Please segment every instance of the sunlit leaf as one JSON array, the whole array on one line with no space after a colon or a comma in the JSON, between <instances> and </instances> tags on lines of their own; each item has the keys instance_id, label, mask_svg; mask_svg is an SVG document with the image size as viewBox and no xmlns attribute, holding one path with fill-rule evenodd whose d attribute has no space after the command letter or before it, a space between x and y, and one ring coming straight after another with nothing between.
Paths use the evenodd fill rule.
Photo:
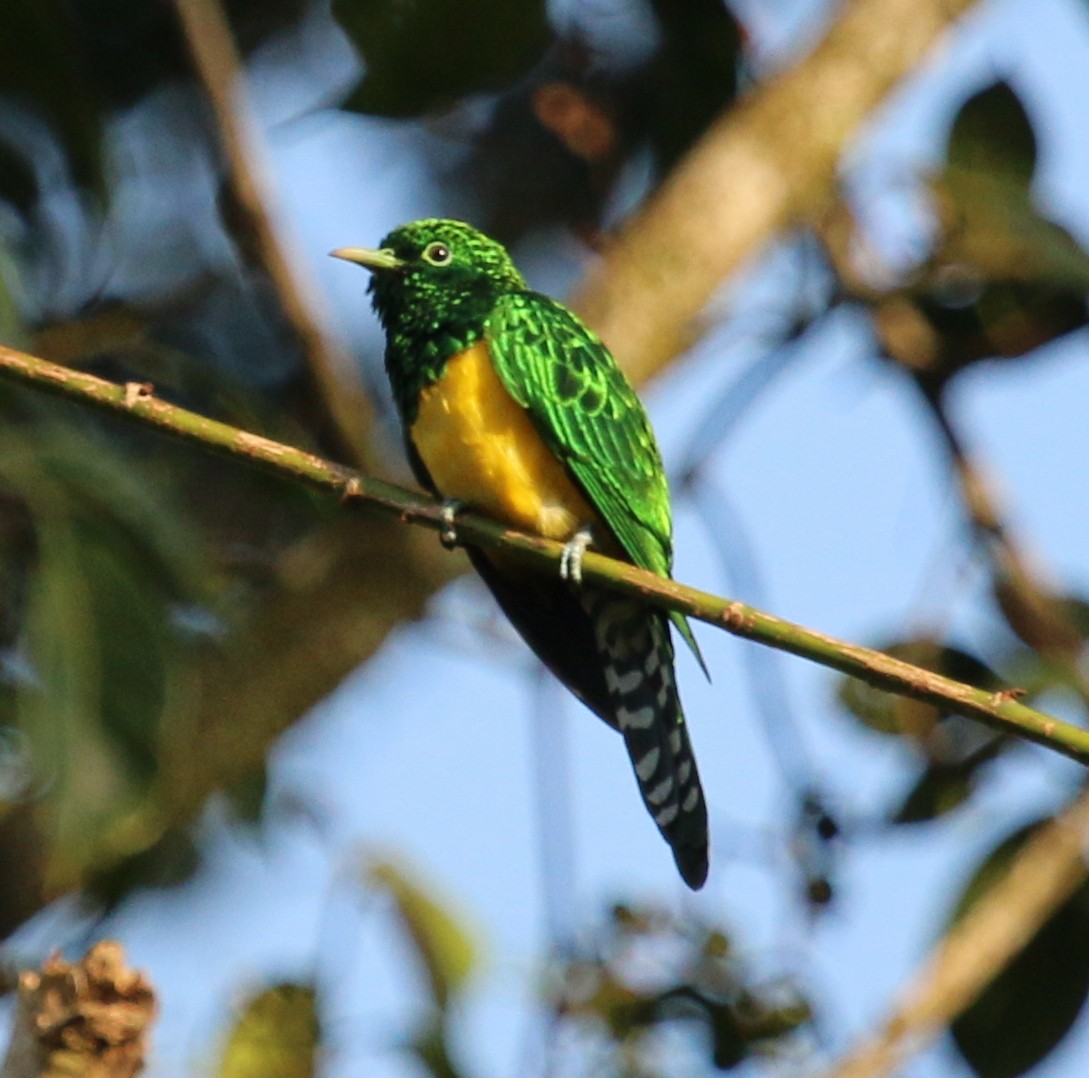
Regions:
<instances>
[{"instance_id":1,"label":"sunlit leaf","mask_svg":"<svg viewBox=\"0 0 1089 1078\"><path fill-rule=\"evenodd\" d=\"M445 1008L452 997L460 991L477 964L477 947L470 932L458 917L425 885L408 873L404 867L390 860L370 858L364 864L364 878L368 886L383 890L389 894L424 967L435 1002L441 1008Z\"/></svg>"},{"instance_id":2,"label":"sunlit leaf","mask_svg":"<svg viewBox=\"0 0 1089 1078\"><path fill-rule=\"evenodd\" d=\"M247 1003L230 1034L217 1072L218 1078L309 1078L316 1074L321 1032L315 989L310 985L282 983L266 989Z\"/></svg>"}]
</instances>

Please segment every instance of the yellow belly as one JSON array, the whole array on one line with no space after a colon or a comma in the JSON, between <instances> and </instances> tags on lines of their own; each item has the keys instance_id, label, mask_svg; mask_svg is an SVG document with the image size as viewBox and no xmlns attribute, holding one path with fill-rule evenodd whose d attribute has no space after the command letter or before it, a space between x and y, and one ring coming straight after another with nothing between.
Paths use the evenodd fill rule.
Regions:
<instances>
[{"instance_id":1,"label":"yellow belly","mask_svg":"<svg viewBox=\"0 0 1089 1078\"><path fill-rule=\"evenodd\" d=\"M422 393L417 417L411 429L411 439L441 495L460 500L513 526L559 540L568 540L580 526L594 523L596 515L533 426L525 411L511 398L494 370L485 342L479 342L448 362L442 378Z\"/></svg>"}]
</instances>

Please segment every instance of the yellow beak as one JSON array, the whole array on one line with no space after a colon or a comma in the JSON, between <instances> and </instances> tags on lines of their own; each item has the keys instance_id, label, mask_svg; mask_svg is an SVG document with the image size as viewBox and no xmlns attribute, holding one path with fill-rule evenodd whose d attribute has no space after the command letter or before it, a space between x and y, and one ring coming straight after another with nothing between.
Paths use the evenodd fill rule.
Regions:
<instances>
[{"instance_id":1,"label":"yellow beak","mask_svg":"<svg viewBox=\"0 0 1089 1078\"><path fill-rule=\"evenodd\" d=\"M379 270L394 270L402 268L405 264L401 259L397 258L391 250L387 248L377 250L353 247L345 247L336 249L330 252L331 256L360 265L372 271Z\"/></svg>"}]
</instances>

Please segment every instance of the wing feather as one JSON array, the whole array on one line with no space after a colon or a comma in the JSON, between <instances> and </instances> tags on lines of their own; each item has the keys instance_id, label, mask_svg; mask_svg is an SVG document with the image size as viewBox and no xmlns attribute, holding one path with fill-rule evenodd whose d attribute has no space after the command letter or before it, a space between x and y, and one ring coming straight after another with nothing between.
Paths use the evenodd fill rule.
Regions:
<instances>
[{"instance_id":1,"label":"wing feather","mask_svg":"<svg viewBox=\"0 0 1089 1078\"><path fill-rule=\"evenodd\" d=\"M507 391L527 411L538 432L559 459L634 564L667 577L672 569L672 524L669 492L659 448L641 402L605 345L569 310L544 295L525 291L501 298L486 323L485 334L497 372ZM673 614L672 620L702 665L702 660L685 617Z\"/></svg>"},{"instance_id":2,"label":"wing feather","mask_svg":"<svg viewBox=\"0 0 1089 1078\"><path fill-rule=\"evenodd\" d=\"M487 323L486 336L500 379L517 402L526 409L539 433L567 469L635 565L667 575L672 565L670 502L661 456L641 403L605 346L570 311L544 296L532 293L518 293L502 298Z\"/></svg>"}]
</instances>

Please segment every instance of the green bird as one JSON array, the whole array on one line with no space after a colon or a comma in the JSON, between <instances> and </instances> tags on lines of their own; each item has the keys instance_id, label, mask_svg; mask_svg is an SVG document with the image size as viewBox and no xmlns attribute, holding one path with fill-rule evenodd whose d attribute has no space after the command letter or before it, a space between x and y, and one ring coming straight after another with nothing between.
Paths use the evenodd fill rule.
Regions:
<instances>
[{"instance_id":1,"label":"green bird","mask_svg":"<svg viewBox=\"0 0 1089 1078\"><path fill-rule=\"evenodd\" d=\"M421 485L454 505L472 507L513 527L565 542L566 580L534 573L502 553L468 547L472 562L517 630L548 668L587 706L623 736L647 809L672 850L680 874L691 889L702 887L708 872L707 810L676 685L670 619L699 659L688 622L580 581L579 560L586 544L668 578L672 565L672 522L668 487L659 450L642 404L604 344L568 308L528 288L504 247L461 221L428 219L398 227L382 240L380 249L343 248L332 254L368 268L373 305L386 333L385 364L404 429L408 458Z\"/></svg>"}]
</instances>

